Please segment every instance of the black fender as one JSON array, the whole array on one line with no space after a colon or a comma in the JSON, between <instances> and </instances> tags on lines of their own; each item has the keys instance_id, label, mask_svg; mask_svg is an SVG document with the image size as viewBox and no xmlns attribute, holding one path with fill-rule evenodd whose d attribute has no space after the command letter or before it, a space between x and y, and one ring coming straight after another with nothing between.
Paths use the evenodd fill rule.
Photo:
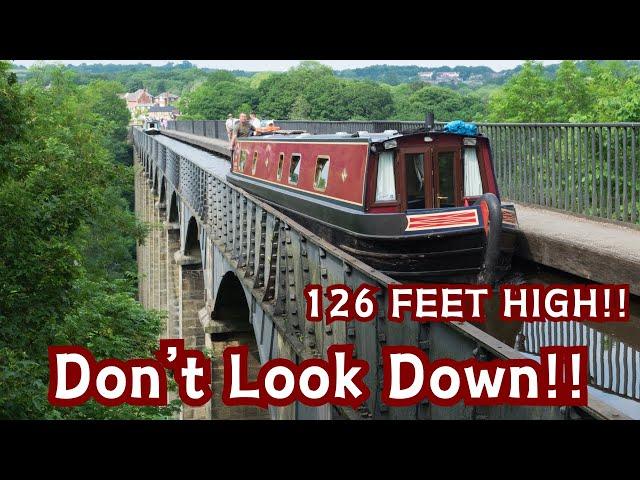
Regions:
<instances>
[{"instance_id":1,"label":"black fender","mask_svg":"<svg viewBox=\"0 0 640 480\"><path fill-rule=\"evenodd\" d=\"M484 264L478 278L481 283L486 283L493 284L496 278L496 268L501 253L500 248L502 229L502 217L501 202L495 194L491 193L484 193L473 205L486 205L488 213L488 219L485 227L487 243L486 244Z\"/></svg>"}]
</instances>

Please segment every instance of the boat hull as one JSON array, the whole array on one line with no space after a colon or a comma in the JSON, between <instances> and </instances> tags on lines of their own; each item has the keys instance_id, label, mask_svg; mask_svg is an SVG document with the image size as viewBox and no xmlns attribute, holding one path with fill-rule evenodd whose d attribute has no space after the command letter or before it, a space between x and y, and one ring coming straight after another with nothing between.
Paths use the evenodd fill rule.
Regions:
<instances>
[{"instance_id":1,"label":"boat hull","mask_svg":"<svg viewBox=\"0 0 640 480\"><path fill-rule=\"evenodd\" d=\"M451 283L473 283L482 282L487 250L487 238L483 228L473 230L445 232L429 235L418 235L387 239L350 234L337 227L321 223L316 220L284 206L268 202L300 224L322 238L374 268L397 280ZM496 281L509 271L517 237L516 230L503 229L500 236L500 253L492 280Z\"/></svg>"},{"instance_id":2,"label":"boat hull","mask_svg":"<svg viewBox=\"0 0 640 480\"><path fill-rule=\"evenodd\" d=\"M400 280L464 283L486 282L492 283L509 270L517 236L517 227L502 223L500 218L498 231L491 233L486 227L489 210L480 206L451 209L410 211L406 213L378 214L367 213L356 206L348 206L321 197L288 190L251 178L231 173L227 178L233 184L259 197L317 235L376 269ZM493 261L488 261L488 256L492 256ZM475 222L467 219L475 217Z\"/></svg>"}]
</instances>

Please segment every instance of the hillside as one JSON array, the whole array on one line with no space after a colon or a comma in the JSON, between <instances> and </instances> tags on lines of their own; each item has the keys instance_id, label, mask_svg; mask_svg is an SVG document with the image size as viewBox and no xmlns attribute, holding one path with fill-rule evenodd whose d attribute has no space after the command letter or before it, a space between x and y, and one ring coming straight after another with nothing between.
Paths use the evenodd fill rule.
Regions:
<instances>
[{"instance_id":1,"label":"hillside","mask_svg":"<svg viewBox=\"0 0 640 480\"><path fill-rule=\"evenodd\" d=\"M83 64L76 66L70 65L66 66L77 74L76 83L86 84L95 79L115 80L121 82L129 92L144 87L155 95L167 90L179 95L186 93L205 80L209 74L218 69L198 67L186 60L179 63L169 63L159 66L141 63L133 65L113 64ZM446 66L429 68L413 65L404 66L386 65L373 65L368 67L339 70L334 72L337 77L358 80L366 80L396 86L406 83L423 82L456 89L463 87L468 87L474 90L485 86L496 86L504 84L509 78L521 71L522 66L496 72L488 66ZM240 70L227 71L235 77L249 79L259 72ZM13 69L21 82L28 76L28 69L14 64ZM560 64L544 66L545 73L553 78ZM640 60L628 60L623 62L626 67L639 66ZM586 70L586 61L580 61L575 65L581 70Z\"/></svg>"},{"instance_id":2,"label":"hillside","mask_svg":"<svg viewBox=\"0 0 640 480\"><path fill-rule=\"evenodd\" d=\"M335 71L339 77L373 81L393 85L422 81L426 81L444 86L452 86L463 84L476 88L488 85L502 85L511 77L521 71L522 66L520 65L512 69L508 69L497 72L486 66L459 66L451 67L447 66L430 68L415 66L372 65L367 67ZM433 81L425 80L424 75L430 74L434 77L445 72L458 74L459 81ZM545 73L553 78L560 64L552 64L544 67ZM628 60L623 62L626 67L640 66L640 60ZM585 71L587 62L579 60L576 64L579 70ZM598 60L599 64L605 60Z\"/></svg>"},{"instance_id":3,"label":"hillside","mask_svg":"<svg viewBox=\"0 0 640 480\"><path fill-rule=\"evenodd\" d=\"M447 66L428 68L414 65L410 66L376 65L366 67L353 69L348 69L337 71L336 75L340 77L374 81L394 85L416 82L421 80L420 74L427 72L435 74L446 72L451 73L457 73L462 81L466 82L475 77L481 84L503 82L499 81L506 79L512 72L512 70L507 70L500 72L496 72L489 67L485 66L476 66L474 67L462 66L451 67Z\"/></svg>"}]
</instances>

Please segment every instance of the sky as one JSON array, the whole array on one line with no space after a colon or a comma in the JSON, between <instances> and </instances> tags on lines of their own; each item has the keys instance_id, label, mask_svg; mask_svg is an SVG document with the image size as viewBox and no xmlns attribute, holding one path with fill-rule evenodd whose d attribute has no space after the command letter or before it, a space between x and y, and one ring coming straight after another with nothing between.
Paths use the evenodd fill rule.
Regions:
<instances>
[{"instance_id":1,"label":"sky","mask_svg":"<svg viewBox=\"0 0 640 480\"><path fill-rule=\"evenodd\" d=\"M331 67L336 70L365 67L371 65L387 64L392 65L416 65L425 67L456 66L487 66L496 71L511 69L524 62L524 60L318 60L322 63ZM266 70L275 71L284 71L299 64L300 60L188 60L199 67L235 70L262 71ZM119 64L131 64L142 63L160 66L170 62L179 63L183 60L46 60L45 63L57 63L78 65L83 63L90 64L106 64L110 63ZM17 65L30 66L37 60L13 60ZM558 63L561 60L541 60L546 65Z\"/></svg>"}]
</instances>

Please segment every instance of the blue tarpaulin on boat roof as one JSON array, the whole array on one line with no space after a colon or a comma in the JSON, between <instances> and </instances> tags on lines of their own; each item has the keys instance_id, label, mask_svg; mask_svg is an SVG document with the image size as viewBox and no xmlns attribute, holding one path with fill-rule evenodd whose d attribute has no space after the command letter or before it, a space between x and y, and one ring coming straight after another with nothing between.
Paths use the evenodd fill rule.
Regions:
<instances>
[{"instance_id":1,"label":"blue tarpaulin on boat roof","mask_svg":"<svg viewBox=\"0 0 640 480\"><path fill-rule=\"evenodd\" d=\"M477 135L477 127L474 123L469 123L459 120L458 120L447 123L442 131L469 136L473 136Z\"/></svg>"}]
</instances>

